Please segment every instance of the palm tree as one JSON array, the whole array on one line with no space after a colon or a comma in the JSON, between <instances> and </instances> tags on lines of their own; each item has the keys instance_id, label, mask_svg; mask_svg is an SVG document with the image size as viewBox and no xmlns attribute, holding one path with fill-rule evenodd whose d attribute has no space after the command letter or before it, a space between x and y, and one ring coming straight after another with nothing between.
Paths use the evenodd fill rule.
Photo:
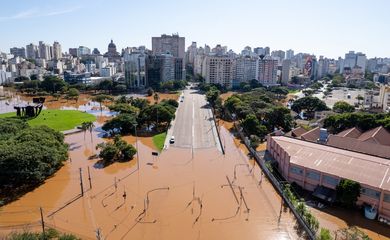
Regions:
<instances>
[{"instance_id":1,"label":"palm tree","mask_svg":"<svg viewBox=\"0 0 390 240\"><path fill-rule=\"evenodd\" d=\"M84 142L85 140L86 131L88 130L88 122L83 122L81 125L81 129L83 130L84 134Z\"/></svg>"},{"instance_id":2,"label":"palm tree","mask_svg":"<svg viewBox=\"0 0 390 240\"><path fill-rule=\"evenodd\" d=\"M155 93L154 96L155 103L157 104L159 99L160 98L158 93Z\"/></svg>"},{"instance_id":3,"label":"palm tree","mask_svg":"<svg viewBox=\"0 0 390 240\"><path fill-rule=\"evenodd\" d=\"M85 136L87 129L90 133L91 137L91 143L93 140L92 134L93 128L96 126L92 123L94 122L89 121L88 122L84 122L81 124L81 128L84 132L84 139L85 141Z\"/></svg>"}]
</instances>

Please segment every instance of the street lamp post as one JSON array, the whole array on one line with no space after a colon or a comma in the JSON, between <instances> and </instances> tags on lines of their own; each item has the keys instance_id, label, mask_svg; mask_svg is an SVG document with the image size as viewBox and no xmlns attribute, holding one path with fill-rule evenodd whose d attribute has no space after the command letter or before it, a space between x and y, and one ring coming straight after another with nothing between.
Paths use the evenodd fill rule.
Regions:
<instances>
[{"instance_id":1,"label":"street lamp post","mask_svg":"<svg viewBox=\"0 0 390 240\"><path fill-rule=\"evenodd\" d=\"M139 171L139 160L140 162L139 155L138 140L137 129L137 125L139 124L135 123L133 125L135 130L136 140L136 147L137 153L136 151L137 155L137 167Z\"/></svg>"}]
</instances>

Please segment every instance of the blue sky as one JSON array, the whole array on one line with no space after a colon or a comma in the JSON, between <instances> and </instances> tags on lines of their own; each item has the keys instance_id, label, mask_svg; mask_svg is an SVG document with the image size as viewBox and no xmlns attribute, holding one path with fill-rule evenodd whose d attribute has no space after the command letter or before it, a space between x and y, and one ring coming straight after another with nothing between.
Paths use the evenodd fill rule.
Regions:
<instances>
[{"instance_id":1,"label":"blue sky","mask_svg":"<svg viewBox=\"0 0 390 240\"><path fill-rule=\"evenodd\" d=\"M97 47L102 52L107 51L107 45L112 37L119 49L129 46L145 45L151 49L151 37L166 33L178 33L186 38L186 47L195 41L200 45L208 44L212 47L219 43L227 46L237 52L245 47L270 46L271 50L276 49L286 50L290 48L298 52L304 52L336 58L351 50L364 52L370 57L390 57L390 19L388 15L390 1L386 0L221 0L201 0L195 1L177 0L77 0L55 1L51 0L1 0L0 23L0 51L8 52L10 47L27 45L31 42L37 44L40 39L51 44L56 40L61 43L65 52L71 47L82 45L92 48Z\"/></svg>"}]
</instances>

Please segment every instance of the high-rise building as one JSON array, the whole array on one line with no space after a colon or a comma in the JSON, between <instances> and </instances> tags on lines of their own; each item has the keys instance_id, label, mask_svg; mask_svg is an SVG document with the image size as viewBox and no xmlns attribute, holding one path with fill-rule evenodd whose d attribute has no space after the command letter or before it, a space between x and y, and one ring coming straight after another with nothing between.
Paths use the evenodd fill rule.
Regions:
<instances>
[{"instance_id":1,"label":"high-rise building","mask_svg":"<svg viewBox=\"0 0 390 240\"><path fill-rule=\"evenodd\" d=\"M51 60L50 45L46 44L42 41L39 41L39 48L38 46L39 54L39 58L47 60Z\"/></svg>"},{"instance_id":2,"label":"high-rise building","mask_svg":"<svg viewBox=\"0 0 390 240\"><path fill-rule=\"evenodd\" d=\"M164 34L160 36L162 37L152 37L152 50L153 54L171 54L173 57L185 59L185 38L181 37L177 34L169 35Z\"/></svg>"},{"instance_id":3,"label":"high-rise building","mask_svg":"<svg viewBox=\"0 0 390 240\"><path fill-rule=\"evenodd\" d=\"M283 85L287 85L291 78L290 77L290 72L291 60L289 59L285 59L285 61L284 59L282 63L282 67L281 84Z\"/></svg>"},{"instance_id":4,"label":"high-rise building","mask_svg":"<svg viewBox=\"0 0 390 240\"><path fill-rule=\"evenodd\" d=\"M60 42L54 42L53 45L53 57L56 61L57 60L62 58L62 49L60 44L58 43Z\"/></svg>"},{"instance_id":5,"label":"high-rise building","mask_svg":"<svg viewBox=\"0 0 390 240\"><path fill-rule=\"evenodd\" d=\"M87 55L91 54L91 52L90 48L83 46L79 46L79 48L77 50L77 56L80 56Z\"/></svg>"},{"instance_id":6,"label":"high-rise building","mask_svg":"<svg viewBox=\"0 0 390 240\"><path fill-rule=\"evenodd\" d=\"M125 76L126 84L128 88L143 88L147 86L146 71L146 59L147 55L143 52L138 50L124 55L125 61Z\"/></svg>"},{"instance_id":7,"label":"high-rise building","mask_svg":"<svg viewBox=\"0 0 390 240\"><path fill-rule=\"evenodd\" d=\"M294 55L294 51L291 49L290 49L286 51L286 59L290 60L291 59L292 59Z\"/></svg>"},{"instance_id":8,"label":"high-rise building","mask_svg":"<svg viewBox=\"0 0 390 240\"><path fill-rule=\"evenodd\" d=\"M262 55L266 55L265 50L263 47L256 47L258 48L254 48L254 54L255 52L258 56Z\"/></svg>"},{"instance_id":9,"label":"high-rise building","mask_svg":"<svg viewBox=\"0 0 390 240\"><path fill-rule=\"evenodd\" d=\"M272 51L271 55L273 58L277 58L278 59L280 63L285 59L285 52L281 50L274 50L276 51Z\"/></svg>"},{"instance_id":10,"label":"high-rise building","mask_svg":"<svg viewBox=\"0 0 390 240\"><path fill-rule=\"evenodd\" d=\"M158 55L148 55L145 62L146 68L146 78L148 86L156 87L160 82L165 82L174 79L175 75L174 66L175 68L175 58L170 54L160 54Z\"/></svg>"},{"instance_id":11,"label":"high-rise building","mask_svg":"<svg viewBox=\"0 0 390 240\"><path fill-rule=\"evenodd\" d=\"M367 59L366 55L360 52L359 51L356 55L357 59L356 57L356 66L360 67L362 69L363 73L365 72L367 65Z\"/></svg>"},{"instance_id":12,"label":"high-rise building","mask_svg":"<svg viewBox=\"0 0 390 240\"><path fill-rule=\"evenodd\" d=\"M192 64L193 66L195 59L196 54L197 56L197 44L196 42L192 42L192 44L188 47L187 52L187 62L188 64Z\"/></svg>"},{"instance_id":13,"label":"high-rise building","mask_svg":"<svg viewBox=\"0 0 390 240\"><path fill-rule=\"evenodd\" d=\"M10 53L13 55L15 56L13 57L21 57L26 58L26 51L24 47L20 48L14 47L10 49Z\"/></svg>"},{"instance_id":14,"label":"high-rise building","mask_svg":"<svg viewBox=\"0 0 390 240\"><path fill-rule=\"evenodd\" d=\"M177 34L175 34L169 35L164 34L159 37L152 37L152 51L154 55L168 54L172 55L174 58L178 58L182 60L174 60L178 62L181 61L182 63L181 70L182 72L181 77L184 78L185 76L185 38L181 37ZM176 70L174 71L175 72L179 71L179 69ZM179 66L176 64L174 64L174 66Z\"/></svg>"},{"instance_id":15,"label":"high-rise building","mask_svg":"<svg viewBox=\"0 0 390 240\"><path fill-rule=\"evenodd\" d=\"M31 43L30 44L26 46L26 55L27 59L35 59L39 57L38 47L35 45Z\"/></svg>"},{"instance_id":16,"label":"high-rise building","mask_svg":"<svg viewBox=\"0 0 390 240\"><path fill-rule=\"evenodd\" d=\"M278 61L273 59L269 56L261 56L258 62L259 65L258 70L258 80L262 85L269 86L276 85L277 83L277 73Z\"/></svg>"},{"instance_id":17,"label":"high-rise building","mask_svg":"<svg viewBox=\"0 0 390 240\"><path fill-rule=\"evenodd\" d=\"M78 49L79 48L69 48L69 54L74 57L78 57L79 56L78 53L79 55Z\"/></svg>"},{"instance_id":18,"label":"high-rise building","mask_svg":"<svg viewBox=\"0 0 390 240\"><path fill-rule=\"evenodd\" d=\"M234 59L230 57L226 56L206 56L204 60L202 74L205 79L206 83L215 84L219 84L227 88L231 88L234 75L233 76L234 68Z\"/></svg>"},{"instance_id":19,"label":"high-rise building","mask_svg":"<svg viewBox=\"0 0 390 240\"><path fill-rule=\"evenodd\" d=\"M270 46L269 48L268 46L264 48L264 52L265 54L263 55L270 55Z\"/></svg>"},{"instance_id":20,"label":"high-rise building","mask_svg":"<svg viewBox=\"0 0 390 240\"><path fill-rule=\"evenodd\" d=\"M248 82L254 79L257 79L258 69L258 57L254 57L246 56L245 57L241 57L236 59L235 62L234 81L233 79L234 84L238 84L242 82Z\"/></svg>"}]
</instances>

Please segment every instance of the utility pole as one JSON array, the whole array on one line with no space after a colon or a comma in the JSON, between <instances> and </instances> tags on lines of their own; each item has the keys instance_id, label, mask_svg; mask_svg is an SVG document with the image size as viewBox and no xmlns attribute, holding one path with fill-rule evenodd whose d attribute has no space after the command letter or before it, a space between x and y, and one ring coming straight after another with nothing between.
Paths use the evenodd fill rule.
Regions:
<instances>
[{"instance_id":1,"label":"utility pole","mask_svg":"<svg viewBox=\"0 0 390 240\"><path fill-rule=\"evenodd\" d=\"M92 185L91 180L90 170L89 165L87 169L88 171L88 177L90 189L92 189Z\"/></svg>"},{"instance_id":2,"label":"utility pole","mask_svg":"<svg viewBox=\"0 0 390 240\"><path fill-rule=\"evenodd\" d=\"M81 196L85 195L84 194L83 184L82 175L82 168L79 168L80 178L80 182L81 192Z\"/></svg>"},{"instance_id":3,"label":"utility pole","mask_svg":"<svg viewBox=\"0 0 390 240\"><path fill-rule=\"evenodd\" d=\"M42 229L43 239L45 239L45 228L43 216L43 212L42 207L40 207L40 211L41 221Z\"/></svg>"}]
</instances>

